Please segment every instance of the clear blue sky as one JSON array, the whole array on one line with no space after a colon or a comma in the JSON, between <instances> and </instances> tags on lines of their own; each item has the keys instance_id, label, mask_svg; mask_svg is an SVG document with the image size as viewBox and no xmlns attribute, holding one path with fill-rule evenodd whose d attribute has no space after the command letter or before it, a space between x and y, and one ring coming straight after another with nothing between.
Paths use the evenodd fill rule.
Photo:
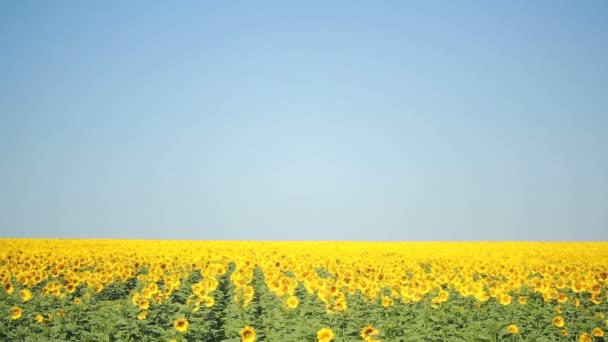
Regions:
<instances>
[{"instance_id":1,"label":"clear blue sky","mask_svg":"<svg viewBox=\"0 0 608 342\"><path fill-rule=\"evenodd\" d=\"M65 1L1 1L0 9L0 236L210 239L315 240L608 240L608 1L525 1Z\"/></svg>"}]
</instances>

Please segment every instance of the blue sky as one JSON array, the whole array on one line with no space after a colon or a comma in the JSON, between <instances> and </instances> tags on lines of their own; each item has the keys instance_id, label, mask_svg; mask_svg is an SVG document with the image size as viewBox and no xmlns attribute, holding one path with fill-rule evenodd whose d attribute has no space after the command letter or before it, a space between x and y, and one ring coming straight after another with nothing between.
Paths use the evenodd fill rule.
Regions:
<instances>
[{"instance_id":1,"label":"blue sky","mask_svg":"<svg viewBox=\"0 0 608 342\"><path fill-rule=\"evenodd\" d=\"M101 1L2 1L0 7L0 236L144 238L157 239L368 240L608 240L608 2L592 1L214 1Z\"/></svg>"}]
</instances>

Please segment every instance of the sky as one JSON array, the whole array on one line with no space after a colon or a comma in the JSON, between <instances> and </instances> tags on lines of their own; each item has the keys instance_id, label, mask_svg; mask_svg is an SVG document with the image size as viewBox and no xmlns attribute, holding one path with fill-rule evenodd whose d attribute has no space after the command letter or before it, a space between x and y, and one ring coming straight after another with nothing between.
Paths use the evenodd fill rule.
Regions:
<instances>
[{"instance_id":1,"label":"sky","mask_svg":"<svg viewBox=\"0 0 608 342\"><path fill-rule=\"evenodd\" d=\"M577 1L144 1L30 1L0 1L0 237L127 238L131 239L322 240L414 241L423 240L608 240L608 2L601 0Z\"/></svg>"}]
</instances>

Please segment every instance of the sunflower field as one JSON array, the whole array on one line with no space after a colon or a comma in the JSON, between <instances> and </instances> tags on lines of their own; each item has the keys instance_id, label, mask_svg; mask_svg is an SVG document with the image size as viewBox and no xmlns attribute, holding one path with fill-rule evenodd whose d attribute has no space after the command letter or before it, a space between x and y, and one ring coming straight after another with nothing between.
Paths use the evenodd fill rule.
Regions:
<instances>
[{"instance_id":1,"label":"sunflower field","mask_svg":"<svg viewBox=\"0 0 608 342\"><path fill-rule=\"evenodd\" d=\"M397 243L337 242L168 241L24 239L0 239L0 341L336 341L604 341L608 325L608 243L474 242L401 242Z\"/></svg>"}]
</instances>

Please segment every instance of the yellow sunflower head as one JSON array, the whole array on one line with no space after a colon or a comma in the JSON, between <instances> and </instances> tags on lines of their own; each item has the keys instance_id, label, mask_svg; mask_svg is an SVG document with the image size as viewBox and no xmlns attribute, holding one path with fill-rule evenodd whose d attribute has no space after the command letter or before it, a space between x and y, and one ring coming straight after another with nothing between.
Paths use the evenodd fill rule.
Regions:
<instances>
[{"instance_id":1,"label":"yellow sunflower head","mask_svg":"<svg viewBox=\"0 0 608 342\"><path fill-rule=\"evenodd\" d=\"M189 324L189 323L186 318L181 318L174 321L174 327L177 331L181 333L185 333L187 331Z\"/></svg>"},{"instance_id":2,"label":"yellow sunflower head","mask_svg":"<svg viewBox=\"0 0 608 342\"><path fill-rule=\"evenodd\" d=\"M389 307L393 305L393 301L390 297L386 296L384 296L382 300L382 306L385 307Z\"/></svg>"},{"instance_id":3,"label":"yellow sunflower head","mask_svg":"<svg viewBox=\"0 0 608 342\"><path fill-rule=\"evenodd\" d=\"M210 296L205 296L205 306L209 308L209 307L213 307L215 303L214 298Z\"/></svg>"},{"instance_id":4,"label":"yellow sunflower head","mask_svg":"<svg viewBox=\"0 0 608 342\"><path fill-rule=\"evenodd\" d=\"M370 325L368 325L362 329L360 335L364 340L368 340L369 339L374 335L380 334L379 333L379 331L377 329Z\"/></svg>"},{"instance_id":5,"label":"yellow sunflower head","mask_svg":"<svg viewBox=\"0 0 608 342\"><path fill-rule=\"evenodd\" d=\"M587 333L582 333L579 337L578 341L581 342L593 342L594 339L591 334Z\"/></svg>"},{"instance_id":6,"label":"yellow sunflower head","mask_svg":"<svg viewBox=\"0 0 608 342\"><path fill-rule=\"evenodd\" d=\"M11 319L14 320L18 319L22 317L22 310L21 308L17 306L13 306L11 309Z\"/></svg>"},{"instance_id":7,"label":"yellow sunflower head","mask_svg":"<svg viewBox=\"0 0 608 342\"><path fill-rule=\"evenodd\" d=\"M26 302L31 300L32 298L33 300L33 296L30 290L28 289L24 289L20 291L19 294L23 302Z\"/></svg>"},{"instance_id":8,"label":"yellow sunflower head","mask_svg":"<svg viewBox=\"0 0 608 342\"><path fill-rule=\"evenodd\" d=\"M143 310L148 310L150 307L150 303L148 299L142 298L138 303L139 308Z\"/></svg>"},{"instance_id":9,"label":"yellow sunflower head","mask_svg":"<svg viewBox=\"0 0 608 342\"><path fill-rule=\"evenodd\" d=\"M591 334L596 337L604 337L605 333L604 332L601 328L597 327L595 328L594 328Z\"/></svg>"},{"instance_id":10,"label":"yellow sunflower head","mask_svg":"<svg viewBox=\"0 0 608 342\"><path fill-rule=\"evenodd\" d=\"M565 323L564 319L560 316L557 316L553 318L553 325L559 328L560 328L564 327Z\"/></svg>"},{"instance_id":11,"label":"yellow sunflower head","mask_svg":"<svg viewBox=\"0 0 608 342\"><path fill-rule=\"evenodd\" d=\"M287 300L286 304L288 308L293 309L297 308L298 304L299 306L299 301L297 297L295 296L290 296Z\"/></svg>"},{"instance_id":12,"label":"yellow sunflower head","mask_svg":"<svg viewBox=\"0 0 608 342\"><path fill-rule=\"evenodd\" d=\"M241 340L243 342L252 342L256 340L256 334L255 330L252 327L248 326L243 327L240 332Z\"/></svg>"},{"instance_id":13,"label":"yellow sunflower head","mask_svg":"<svg viewBox=\"0 0 608 342\"><path fill-rule=\"evenodd\" d=\"M346 300L337 300L335 303L335 310L340 311L346 311L347 309L347 304Z\"/></svg>"},{"instance_id":14,"label":"yellow sunflower head","mask_svg":"<svg viewBox=\"0 0 608 342\"><path fill-rule=\"evenodd\" d=\"M512 324L507 327L507 331L512 334L519 334L519 329L517 325L513 324Z\"/></svg>"},{"instance_id":15,"label":"yellow sunflower head","mask_svg":"<svg viewBox=\"0 0 608 342\"><path fill-rule=\"evenodd\" d=\"M317 331L317 341L320 342L329 342L333 339L334 335L333 331L331 329L327 328L323 328Z\"/></svg>"},{"instance_id":16,"label":"yellow sunflower head","mask_svg":"<svg viewBox=\"0 0 608 342\"><path fill-rule=\"evenodd\" d=\"M510 305L512 302L512 297L508 294L502 294L504 295L500 296L500 300L499 301L501 305L506 306Z\"/></svg>"}]
</instances>

